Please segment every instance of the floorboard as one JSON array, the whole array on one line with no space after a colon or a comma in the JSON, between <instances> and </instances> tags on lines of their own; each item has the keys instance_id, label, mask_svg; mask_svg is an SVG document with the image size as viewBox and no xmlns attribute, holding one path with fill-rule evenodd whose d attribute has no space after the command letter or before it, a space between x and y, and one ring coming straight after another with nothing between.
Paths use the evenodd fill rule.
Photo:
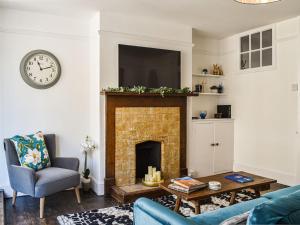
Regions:
<instances>
[{"instance_id":1,"label":"floorboard","mask_svg":"<svg viewBox=\"0 0 300 225\"><path fill-rule=\"evenodd\" d=\"M11 204L11 199L5 199L5 205L6 225L58 225L56 218L57 216L68 213L79 212L93 209L109 207L118 204L111 198L106 198L102 196L98 196L92 192L85 193L81 192L82 203L77 205L76 197L74 191L64 191L48 197L46 198L45 207L45 219L39 219L39 199L35 199L28 196L17 197L16 205L14 208ZM271 185L270 191L274 191L285 187L287 186L276 183Z\"/></svg>"}]
</instances>

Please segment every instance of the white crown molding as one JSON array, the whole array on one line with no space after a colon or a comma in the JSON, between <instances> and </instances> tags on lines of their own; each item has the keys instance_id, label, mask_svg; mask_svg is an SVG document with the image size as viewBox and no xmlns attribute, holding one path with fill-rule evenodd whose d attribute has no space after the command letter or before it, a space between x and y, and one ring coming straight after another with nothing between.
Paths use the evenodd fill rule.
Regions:
<instances>
[{"instance_id":1,"label":"white crown molding","mask_svg":"<svg viewBox=\"0 0 300 225\"><path fill-rule=\"evenodd\" d=\"M36 36L51 38L59 38L77 40L86 40L90 38L92 36L87 35L73 34L62 33L54 32L50 32L34 30L27 29L13 28L0 27L0 33L4 33L21 35Z\"/></svg>"},{"instance_id":2,"label":"white crown molding","mask_svg":"<svg viewBox=\"0 0 300 225\"><path fill-rule=\"evenodd\" d=\"M147 41L151 42L156 41L165 43L169 44L173 44L177 46L186 47L190 48L194 46L194 44L190 42L181 41L172 39L161 38L152 36L141 35L128 33L123 32L119 32L104 30L99 30L99 34L100 36L103 35L108 34L112 35L125 37L129 39L133 39L143 41Z\"/></svg>"}]
</instances>

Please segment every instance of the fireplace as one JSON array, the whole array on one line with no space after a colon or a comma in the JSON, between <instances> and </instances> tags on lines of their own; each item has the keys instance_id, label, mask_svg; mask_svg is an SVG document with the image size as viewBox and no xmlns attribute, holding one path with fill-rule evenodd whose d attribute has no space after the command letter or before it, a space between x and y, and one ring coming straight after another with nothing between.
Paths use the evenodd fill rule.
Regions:
<instances>
[{"instance_id":1,"label":"fireplace","mask_svg":"<svg viewBox=\"0 0 300 225\"><path fill-rule=\"evenodd\" d=\"M158 94L147 93L143 94L103 92L106 97L106 155L105 194L110 195L121 202L131 201L135 199L139 196L154 196L162 191L158 188L149 188L137 183L147 172L144 167L151 166L155 166L162 174L162 178L166 180L187 174L186 161L186 112L187 94L178 94L162 97ZM157 155L150 160L149 157L143 157L144 153ZM139 165L141 161L143 166Z\"/></svg>"},{"instance_id":2,"label":"fireplace","mask_svg":"<svg viewBox=\"0 0 300 225\"><path fill-rule=\"evenodd\" d=\"M160 171L161 169L161 142L153 141L146 141L135 145L137 146L136 147L136 181L138 181L142 178L143 178L145 174L147 174L148 170L148 166L156 167L156 169Z\"/></svg>"}]
</instances>

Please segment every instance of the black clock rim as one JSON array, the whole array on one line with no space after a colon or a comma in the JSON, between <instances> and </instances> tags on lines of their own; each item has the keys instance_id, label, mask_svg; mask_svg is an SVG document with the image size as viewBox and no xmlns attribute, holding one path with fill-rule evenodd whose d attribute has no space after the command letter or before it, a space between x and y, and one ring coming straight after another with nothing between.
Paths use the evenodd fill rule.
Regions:
<instances>
[{"instance_id":1,"label":"black clock rim","mask_svg":"<svg viewBox=\"0 0 300 225\"><path fill-rule=\"evenodd\" d=\"M54 86L58 81L60 79L61 73L61 66L58 59L55 55L48 51L47 50L37 49L38 50L33 50L29 52L23 57L21 62L20 65L20 70L21 76L25 83L29 85L31 87L37 89L47 89ZM56 63L58 67L57 76L50 84L44 85L39 85L35 83L28 77L26 72L25 70L25 66L30 58L34 55L36 55L37 54L45 54L50 56Z\"/></svg>"}]
</instances>

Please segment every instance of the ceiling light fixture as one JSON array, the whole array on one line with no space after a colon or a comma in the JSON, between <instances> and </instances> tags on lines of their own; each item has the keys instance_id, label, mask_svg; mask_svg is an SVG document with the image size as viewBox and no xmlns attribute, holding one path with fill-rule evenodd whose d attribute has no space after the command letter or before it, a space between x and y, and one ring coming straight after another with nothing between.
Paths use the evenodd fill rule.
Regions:
<instances>
[{"instance_id":1,"label":"ceiling light fixture","mask_svg":"<svg viewBox=\"0 0 300 225\"><path fill-rule=\"evenodd\" d=\"M253 5L258 4L264 4L277 2L282 0L234 0L237 2L245 4L255 4Z\"/></svg>"}]
</instances>

